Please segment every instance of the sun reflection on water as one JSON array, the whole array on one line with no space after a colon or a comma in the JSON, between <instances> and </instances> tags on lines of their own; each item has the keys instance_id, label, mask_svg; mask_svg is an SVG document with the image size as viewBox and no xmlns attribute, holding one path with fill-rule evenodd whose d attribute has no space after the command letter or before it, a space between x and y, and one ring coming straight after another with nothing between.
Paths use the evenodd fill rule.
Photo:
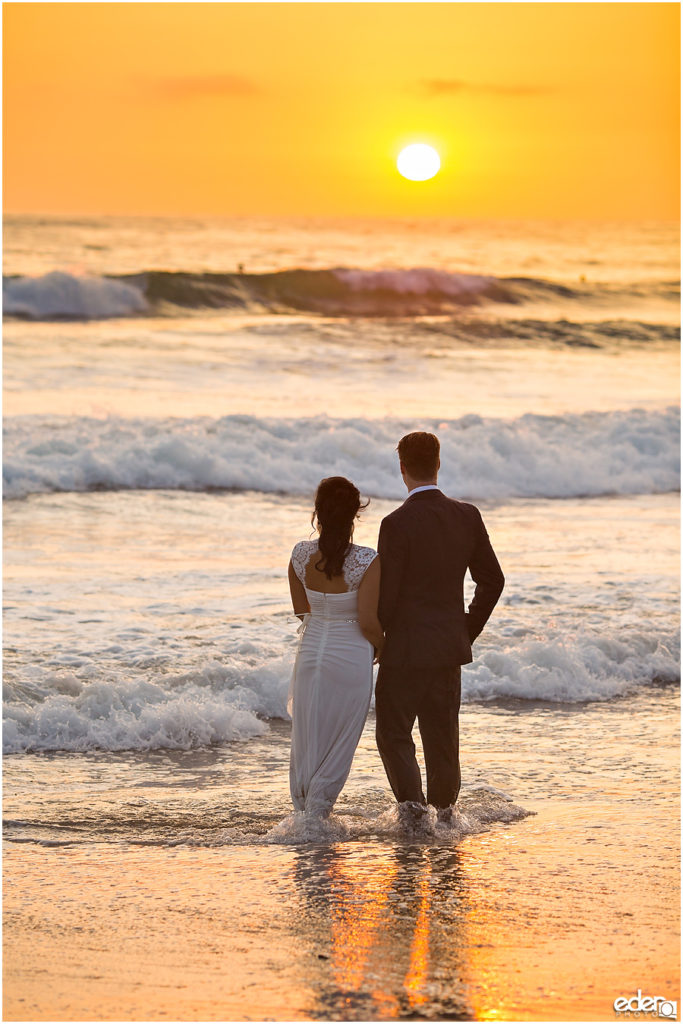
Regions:
<instances>
[{"instance_id":1,"label":"sun reflection on water","mask_svg":"<svg viewBox=\"0 0 683 1024\"><path fill-rule=\"evenodd\" d=\"M431 866L430 860L426 860L424 873L419 877L418 888L419 908L414 927L410 958L410 966L405 978L405 987L411 1007L416 1008L428 1002L429 998L425 991L425 986L428 978L429 956L429 926L431 907L431 892L430 888Z\"/></svg>"},{"instance_id":2,"label":"sun reflection on water","mask_svg":"<svg viewBox=\"0 0 683 1024\"><path fill-rule=\"evenodd\" d=\"M310 952L304 966L305 981L316 994L315 1016L343 1006L350 1019L396 1019L436 1007L451 1016L467 1012L462 986L467 974L463 960L464 937L459 858L455 851L416 846L395 847L366 850L333 849L301 852L296 874L305 909L301 916Z\"/></svg>"}]
</instances>

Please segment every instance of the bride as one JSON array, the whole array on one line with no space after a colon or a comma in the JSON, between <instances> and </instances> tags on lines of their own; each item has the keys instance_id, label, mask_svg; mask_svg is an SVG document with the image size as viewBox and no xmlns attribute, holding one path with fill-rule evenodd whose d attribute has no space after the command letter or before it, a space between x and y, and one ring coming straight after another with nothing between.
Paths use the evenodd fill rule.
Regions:
<instances>
[{"instance_id":1,"label":"bride","mask_svg":"<svg viewBox=\"0 0 683 1024\"><path fill-rule=\"evenodd\" d=\"M294 547L289 565L289 581L294 613L302 619L301 640L293 671L291 696L292 738L290 765L290 788L294 808L316 817L328 816L346 780L362 732L371 699L373 657L378 655L384 639L377 613L381 564L374 549L352 544L354 523L363 507L358 489L345 477L329 477L319 483L311 522L320 534L317 540L300 542Z\"/></svg>"}]
</instances>

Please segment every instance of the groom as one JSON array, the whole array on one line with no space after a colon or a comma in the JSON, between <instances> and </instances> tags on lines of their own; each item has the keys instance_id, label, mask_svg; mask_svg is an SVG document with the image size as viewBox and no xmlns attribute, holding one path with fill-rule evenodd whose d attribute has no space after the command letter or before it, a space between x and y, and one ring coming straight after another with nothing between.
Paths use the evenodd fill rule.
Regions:
<instances>
[{"instance_id":1,"label":"groom","mask_svg":"<svg viewBox=\"0 0 683 1024\"><path fill-rule=\"evenodd\" d=\"M479 636L502 591L505 580L477 507L446 497L436 485L440 461L439 439L431 433L415 432L402 437L398 445L401 474L409 493L405 502L381 522L378 545L381 565L379 616L385 635L376 687L376 731L378 747L394 796L418 819L425 811L427 802L437 808L439 820L449 821L460 787L458 714L461 688L461 666L472 661L471 643ZM426 761L427 797L426 801L411 733L417 717ZM477 586L467 614L464 609L463 584L467 568Z\"/></svg>"}]
</instances>

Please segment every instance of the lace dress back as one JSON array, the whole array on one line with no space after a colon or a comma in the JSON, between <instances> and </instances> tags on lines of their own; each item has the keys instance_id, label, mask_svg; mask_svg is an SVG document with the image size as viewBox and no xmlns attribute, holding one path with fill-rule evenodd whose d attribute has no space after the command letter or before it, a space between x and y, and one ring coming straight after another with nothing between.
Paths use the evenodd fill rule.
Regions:
<instances>
[{"instance_id":1,"label":"lace dress back","mask_svg":"<svg viewBox=\"0 0 683 1024\"><path fill-rule=\"evenodd\" d=\"M348 592L357 591L367 569L377 555L376 551L369 547L352 544L343 564L343 576ZM311 557L319 551L317 540L300 542L294 547L291 558L295 573L308 592L323 593L308 587L306 580L306 570ZM327 594L326 596L342 596L339 594Z\"/></svg>"}]
</instances>

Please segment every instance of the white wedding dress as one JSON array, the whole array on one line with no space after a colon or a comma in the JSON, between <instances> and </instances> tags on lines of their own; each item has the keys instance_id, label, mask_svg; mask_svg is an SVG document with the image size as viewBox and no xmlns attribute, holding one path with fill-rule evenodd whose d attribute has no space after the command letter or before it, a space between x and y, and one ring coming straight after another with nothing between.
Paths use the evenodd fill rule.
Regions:
<instances>
[{"instance_id":1,"label":"white wedding dress","mask_svg":"<svg viewBox=\"0 0 683 1024\"><path fill-rule=\"evenodd\" d=\"M378 553L371 548L352 545L343 565L344 580L348 589L343 593L328 594L310 589L306 584L306 567L312 555L319 553L316 540L300 542L292 551L292 564L298 578L304 586L310 609L301 627L302 634L292 676L290 713L292 717L292 739L290 763L290 788L294 808L323 818L329 814L347 778L368 712L372 691L373 648L359 629L357 592L366 570Z\"/></svg>"}]
</instances>

